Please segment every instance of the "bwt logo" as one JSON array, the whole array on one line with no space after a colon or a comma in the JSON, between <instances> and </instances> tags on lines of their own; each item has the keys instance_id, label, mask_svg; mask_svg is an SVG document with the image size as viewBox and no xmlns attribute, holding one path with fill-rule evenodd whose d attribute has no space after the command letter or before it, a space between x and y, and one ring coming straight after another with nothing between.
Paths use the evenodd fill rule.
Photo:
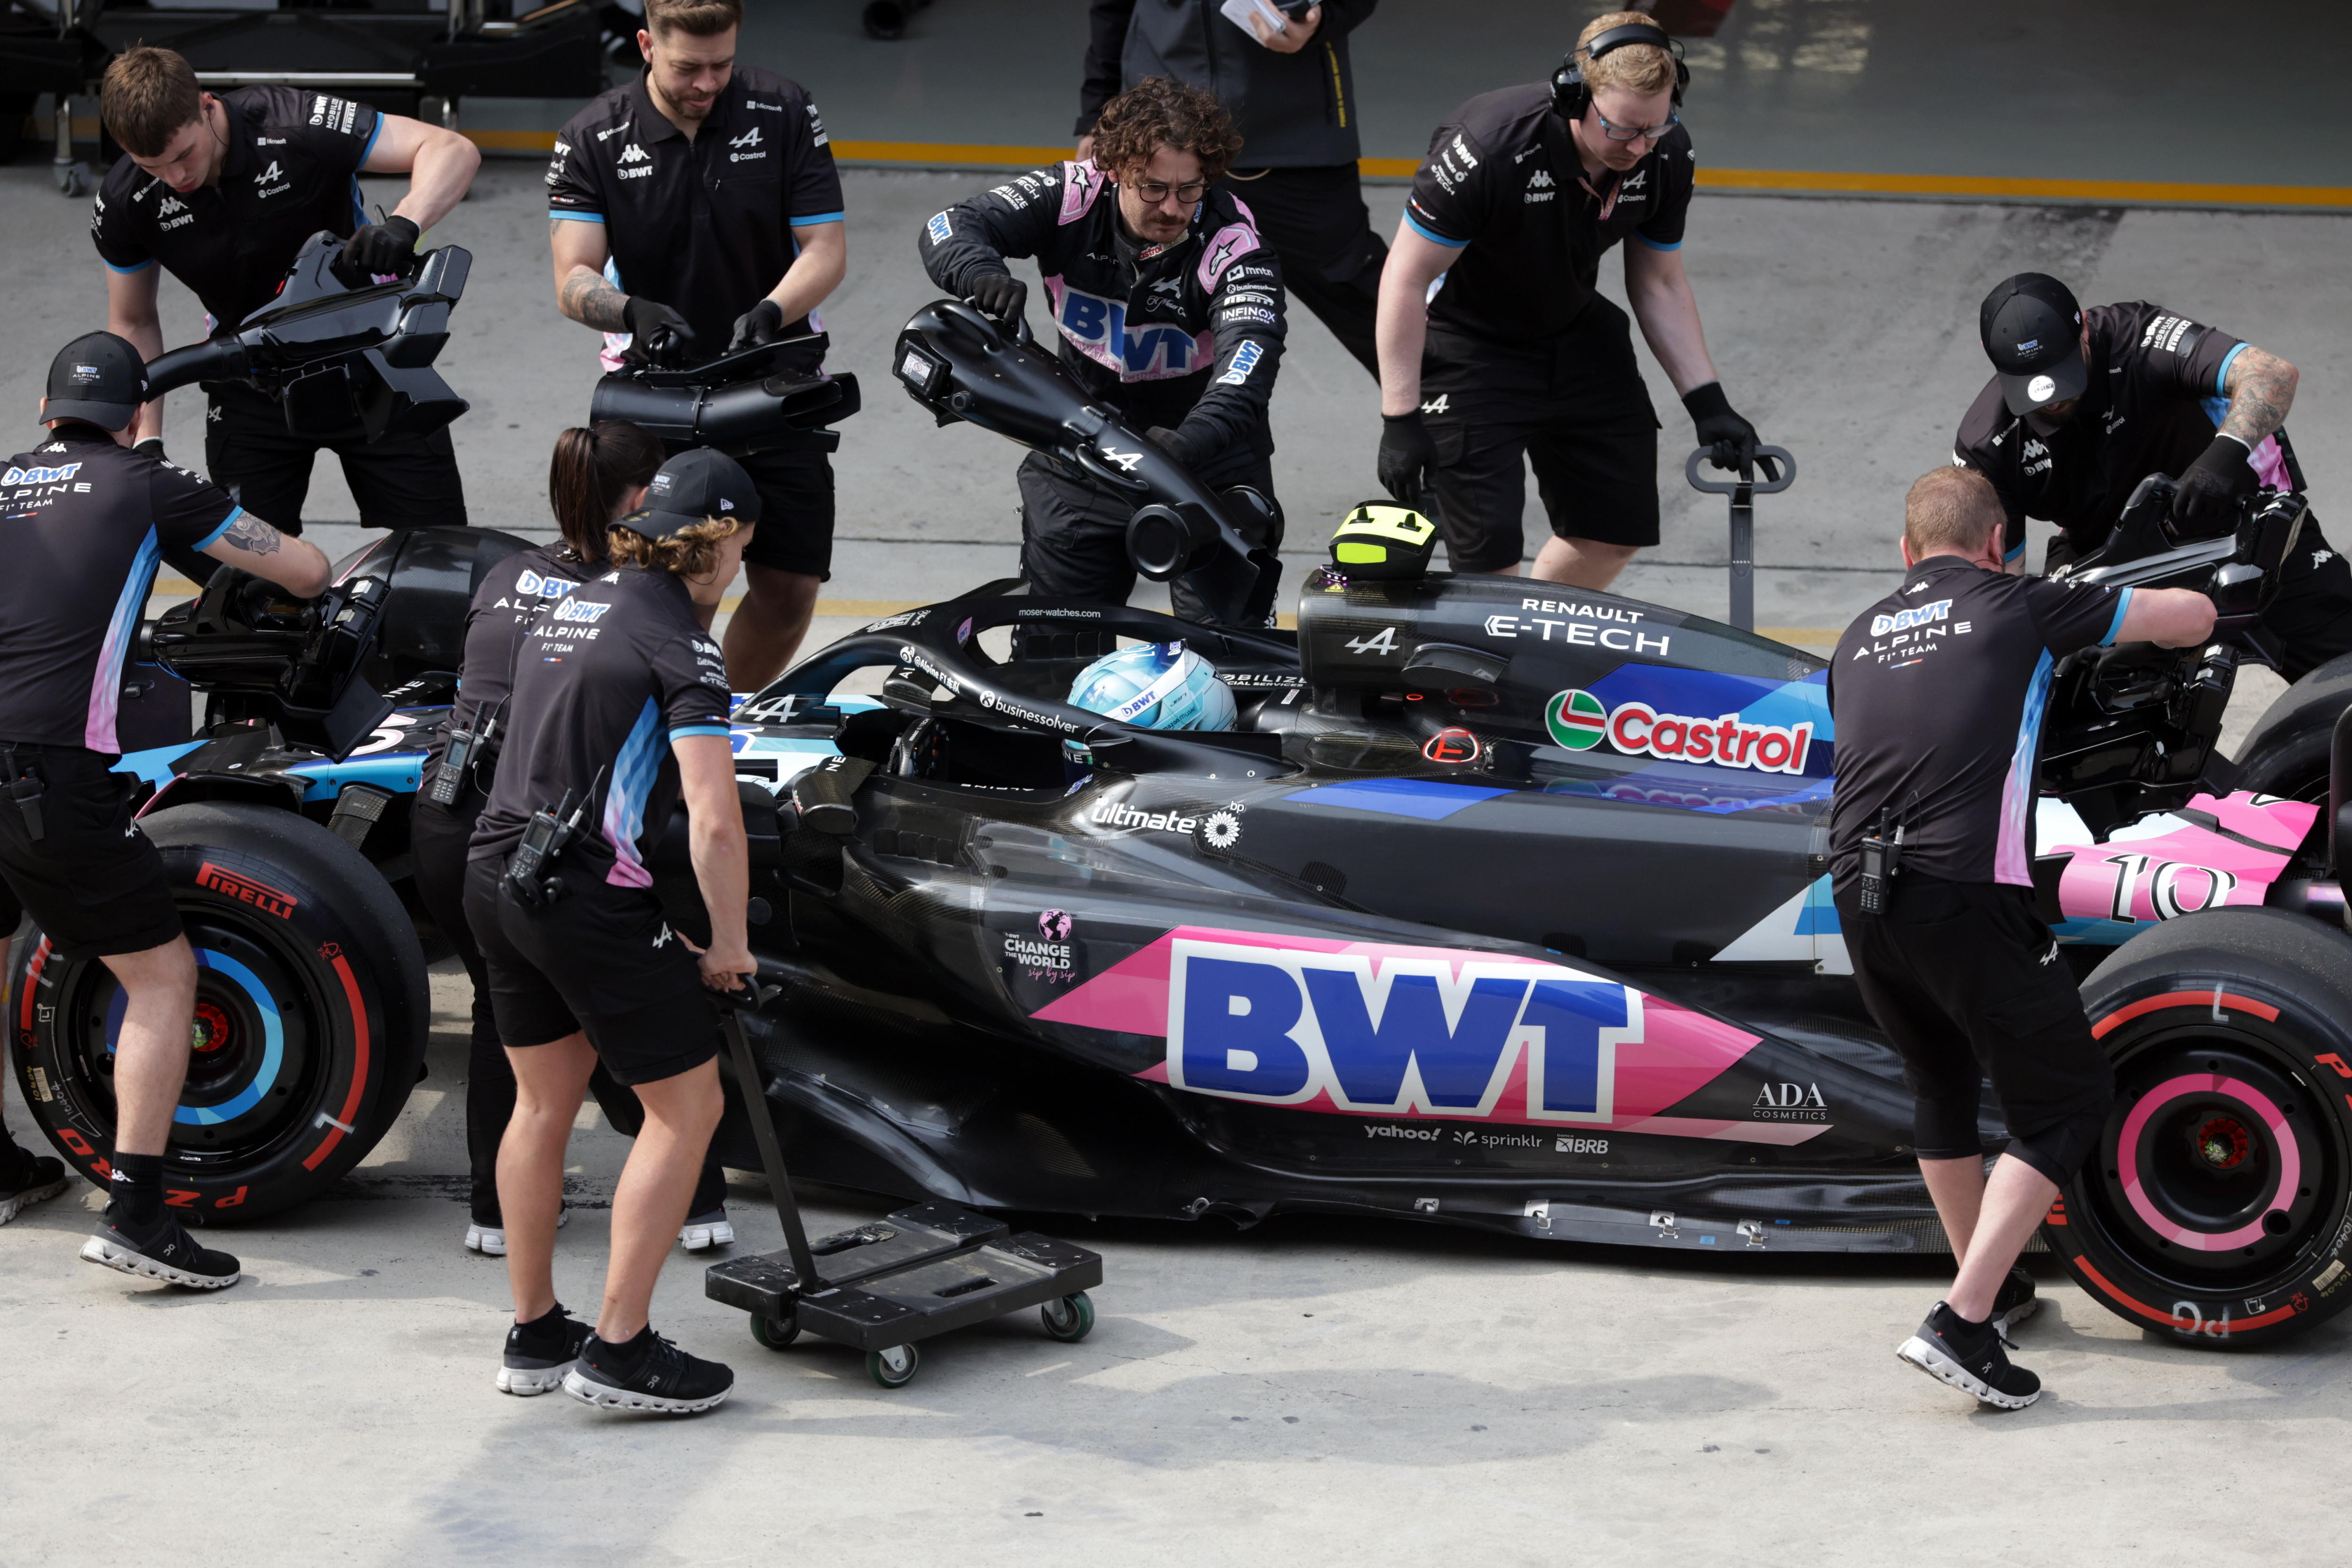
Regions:
<instances>
[{"instance_id":1,"label":"bwt logo","mask_svg":"<svg viewBox=\"0 0 2352 1568\"><path fill-rule=\"evenodd\" d=\"M12 465L0 474L0 484L33 484L59 482L72 479L81 465L77 462L57 467L20 468Z\"/></svg>"},{"instance_id":2,"label":"bwt logo","mask_svg":"<svg viewBox=\"0 0 2352 1568\"><path fill-rule=\"evenodd\" d=\"M525 569L519 574L514 590L518 595L555 598L560 598L574 591L580 584L575 581L551 576L542 576L532 570Z\"/></svg>"},{"instance_id":3,"label":"bwt logo","mask_svg":"<svg viewBox=\"0 0 2352 1568\"><path fill-rule=\"evenodd\" d=\"M1064 289L1056 322L1065 336L1089 356L1119 371L1124 380L1158 379L1184 375L1192 373L1201 348L1191 332L1172 324L1153 324L1131 331L1127 323L1125 301L1104 299L1072 289Z\"/></svg>"},{"instance_id":4,"label":"bwt logo","mask_svg":"<svg viewBox=\"0 0 2352 1568\"><path fill-rule=\"evenodd\" d=\"M1265 949L1181 939L1172 944L1166 1062L1171 1085L1194 1092L1270 1104L1298 1104L1326 1094L1339 1110L1486 1117L1495 1114L1524 1050L1527 1118L1538 1121L1606 1123L1612 1121L1617 1047L1643 1040L1643 995L1623 986L1542 963L1468 963L1388 958L1375 975L1369 957Z\"/></svg>"},{"instance_id":5,"label":"bwt logo","mask_svg":"<svg viewBox=\"0 0 2352 1568\"><path fill-rule=\"evenodd\" d=\"M594 623L613 607L609 603L594 603L567 598L554 610L553 620L566 622Z\"/></svg>"},{"instance_id":6,"label":"bwt logo","mask_svg":"<svg viewBox=\"0 0 2352 1568\"><path fill-rule=\"evenodd\" d=\"M1870 633L1874 637L1947 619L1952 600L1943 599L1925 605L1902 610L1893 615L1878 615L1874 617Z\"/></svg>"},{"instance_id":7,"label":"bwt logo","mask_svg":"<svg viewBox=\"0 0 2352 1568\"><path fill-rule=\"evenodd\" d=\"M281 920L289 918L299 902L295 897L257 881L209 862L201 865L196 879L197 885L231 900L254 906Z\"/></svg>"}]
</instances>

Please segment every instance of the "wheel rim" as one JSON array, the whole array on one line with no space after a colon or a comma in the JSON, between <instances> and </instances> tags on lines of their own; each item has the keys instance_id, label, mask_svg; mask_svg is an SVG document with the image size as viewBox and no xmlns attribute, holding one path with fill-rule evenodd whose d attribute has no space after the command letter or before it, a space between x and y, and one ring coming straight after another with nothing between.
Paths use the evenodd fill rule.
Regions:
<instances>
[{"instance_id":1,"label":"wheel rim","mask_svg":"<svg viewBox=\"0 0 2352 1568\"><path fill-rule=\"evenodd\" d=\"M1048 1327L1055 1332L1066 1332L1076 1323L1078 1312L1076 1303L1066 1298L1047 1303L1045 1311Z\"/></svg>"}]
</instances>

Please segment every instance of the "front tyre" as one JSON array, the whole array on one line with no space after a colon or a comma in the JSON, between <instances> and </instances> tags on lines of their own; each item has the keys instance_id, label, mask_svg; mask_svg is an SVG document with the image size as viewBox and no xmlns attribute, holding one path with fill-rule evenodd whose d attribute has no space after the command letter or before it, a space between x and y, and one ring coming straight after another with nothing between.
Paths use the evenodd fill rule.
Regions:
<instances>
[{"instance_id":1,"label":"front tyre","mask_svg":"<svg viewBox=\"0 0 2352 1568\"><path fill-rule=\"evenodd\" d=\"M2088 1016L2117 1073L2116 1097L2092 1155L2050 1211L2042 1234L2084 1290L2124 1318L2187 1343L2244 1346L2295 1334L2352 1305L2352 1265L2343 1257L2352 1237L2352 938L2307 918L2260 908L2206 911L2161 925L2124 944L2083 986Z\"/></svg>"},{"instance_id":2,"label":"front tyre","mask_svg":"<svg viewBox=\"0 0 2352 1568\"><path fill-rule=\"evenodd\" d=\"M174 1122L164 1174L167 1206L190 1224L254 1221L297 1205L332 1186L378 1142L417 1079L430 1018L423 958L413 926L389 886L356 849L325 827L288 811L245 804L199 804L163 810L141 824L161 852L198 966L189 1071ZM30 1112L68 1163L104 1186L114 1129L113 1052L125 997L102 962L61 959L36 925L11 953L16 1078Z\"/></svg>"}]
</instances>

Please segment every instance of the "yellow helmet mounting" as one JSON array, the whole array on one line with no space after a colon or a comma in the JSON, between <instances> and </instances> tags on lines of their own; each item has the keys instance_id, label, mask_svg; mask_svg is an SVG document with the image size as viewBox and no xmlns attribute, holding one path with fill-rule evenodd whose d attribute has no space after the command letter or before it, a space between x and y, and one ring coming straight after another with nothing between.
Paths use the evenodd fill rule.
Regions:
<instances>
[{"instance_id":1,"label":"yellow helmet mounting","mask_svg":"<svg viewBox=\"0 0 2352 1568\"><path fill-rule=\"evenodd\" d=\"M1390 500L1365 501L1350 511L1335 531L1331 545L1332 569L1348 578L1370 581L1417 577L1425 574L1438 537L1436 526L1419 512Z\"/></svg>"}]
</instances>

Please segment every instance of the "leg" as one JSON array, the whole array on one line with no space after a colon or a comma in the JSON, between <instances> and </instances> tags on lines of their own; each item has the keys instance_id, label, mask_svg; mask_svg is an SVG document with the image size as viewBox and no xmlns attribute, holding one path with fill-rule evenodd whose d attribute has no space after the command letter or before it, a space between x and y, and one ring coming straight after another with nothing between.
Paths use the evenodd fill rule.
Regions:
<instances>
[{"instance_id":1,"label":"leg","mask_svg":"<svg viewBox=\"0 0 2352 1568\"><path fill-rule=\"evenodd\" d=\"M471 983L470 1036L466 1100L467 1142L471 1176L470 1217L476 1226L501 1229L497 1191L497 1150L515 1104L515 1079L496 1029L486 963L463 907L467 841L482 799L471 789L456 807L444 808L417 796L411 816L411 845L418 898L453 947Z\"/></svg>"},{"instance_id":2,"label":"leg","mask_svg":"<svg viewBox=\"0 0 2352 1568\"><path fill-rule=\"evenodd\" d=\"M746 563L744 566L746 591L723 637L723 648L730 687L739 691L756 693L789 666L810 627L822 580L817 576Z\"/></svg>"},{"instance_id":3,"label":"leg","mask_svg":"<svg viewBox=\"0 0 2352 1568\"><path fill-rule=\"evenodd\" d=\"M1991 1314L1995 1296L2035 1228L2059 1194L2058 1184L2013 1154L2004 1154L1997 1161L1990 1180L1981 1180L1981 1215L1947 1302L1963 1320L1980 1323Z\"/></svg>"},{"instance_id":4,"label":"leg","mask_svg":"<svg viewBox=\"0 0 2352 1568\"><path fill-rule=\"evenodd\" d=\"M596 1336L609 1345L626 1343L646 1326L655 1281L684 1220L724 1104L714 1058L685 1072L635 1087L646 1116L618 1184L614 1201L612 1254Z\"/></svg>"},{"instance_id":5,"label":"leg","mask_svg":"<svg viewBox=\"0 0 2352 1568\"><path fill-rule=\"evenodd\" d=\"M1953 1251L1956 1270L1964 1268L1979 1222L1986 1189L1986 1179L1981 1156L1940 1159L1923 1157L1917 1160L1925 1183Z\"/></svg>"},{"instance_id":6,"label":"leg","mask_svg":"<svg viewBox=\"0 0 2352 1568\"><path fill-rule=\"evenodd\" d=\"M1517 574L1524 553L1527 459L1529 436L1550 416L1547 381L1549 359L1508 351L1433 329L1424 353L1422 414L1434 452L1426 479L1452 571Z\"/></svg>"},{"instance_id":7,"label":"leg","mask_svg":"<svg viewBox=\"0 0 2352 1568\"><path fill-rule=\"evenodd\" d=\"M194 1009L196 967L192 949L184 935L155 948L102 958L127 994L126 1010L118 1036L114 1083L118 1110L115 1146L117 1154L159 1157L164 1153L187 1068Z\"/></svg>"},{"instance_id":8,"label":"leg","mask_svg":"<svg viewBox=\"0 0 2352 1568\"><path fill-rule=\"evenodd\" d=\"M1568 405L1577 411L1550 420L1531 434L1527 450L1552 533L1537 555L1528 575L1597 591L1607 590L1640 549L1658 542L1659 510L1655 481L1656 421L1627 346L1612 387L1608 371L1595 373L1594 384L1577 387ZM1622 328L1612 336L1603 331L1594 335L1612 349Z\"/></svg>"},{"instance_id":9,"label":"leg","mask_svg":"<svg viewBox=\"0 0 2352 1568\"><path fill-rule=\"evenodd\" d=\"M1033 455L1023 461L1016 477L1023 503L1022 573L1036 596L1123 605L1134 587L1135 573L1125 551L1124 526L1129 510L1120 512L1115 501L1079 481L1056 472L1042 458Z\"/></svg>"},{"instance_id":10,"label":"leg","mask_svg":"<svg viewBox=\"0 0 2352 1568\"><path fill-rule=\"evenodd\" d=\"M1639 546L1613 544L1592 540L1556 536L1545 542L1528 572L1528 577L1605 592L1638 552Z\"/></svg>"},{"instance_id":11,"label":"leg","mask_svg":"<svg viewBox=\"0 0 2352 1568\"><path fill-rule=\"evenodd\" d=\"M1387 253L1385 244L1371 229L1356 166L1344 164L1320 167L1286 167L1226 175L1225 188L1247 203L1260 233L1276 247L1288 294L1318 317L1351 355L1377 379L1379 372L1374 331L1379 281Z\"/></svg>"},{"instance_id":12,"label":"leg","mask_svg":"<svg viewBox=\"0 0 2352 1568\"><path fill-rule=\"evenodd\" d=\"M362 526L390 529L467 525L468 517L450 432L446 426L425 436L389 434L376 442L336 447L347 482L359 507Z\"/></svg>"},{"instance_id":13,"label":"leg","mask_svg":"<svg viewBox=\"0 0 2352 1568\"><path fill-rule=\"evenodd\" d=\"M835 514L835 478L827 454L818 451L784 450L756 454L744 460L761 498L761 521L744 554L746 593L733 615L722 643L730 684L737 692L757 692L790 665L807 632L821 585L829 576Z\"/></svg>"},{"instance_id":14,"label":"leg","mask_svg":"<svg viewBox=\"0 0 2352 1568\"><path fill-rule=\"evenodd\" d=\"M286 533L299 535L308 486L319 448L289 435L277 403L248 388L230 384L211 392L205 431L205 460L209 476L252 514Z\"/></svg>"},{"instance_id":15,"label":"leg","mask_svg":"<svg viewBox=\"0 0 2352 1568\"><path fill-rule=\"evenodd\" d=\"M576 1032L547 1044L508 1050L518 1089L514 1112L498 1152L499 1198L508 1238L508 1262L517 1322L533 1322L552 1309L556 1300L551 1276L551 1253L561 1208L563 1155L596 1057L584 1034Z\"/></svg>"}]
</instances>

